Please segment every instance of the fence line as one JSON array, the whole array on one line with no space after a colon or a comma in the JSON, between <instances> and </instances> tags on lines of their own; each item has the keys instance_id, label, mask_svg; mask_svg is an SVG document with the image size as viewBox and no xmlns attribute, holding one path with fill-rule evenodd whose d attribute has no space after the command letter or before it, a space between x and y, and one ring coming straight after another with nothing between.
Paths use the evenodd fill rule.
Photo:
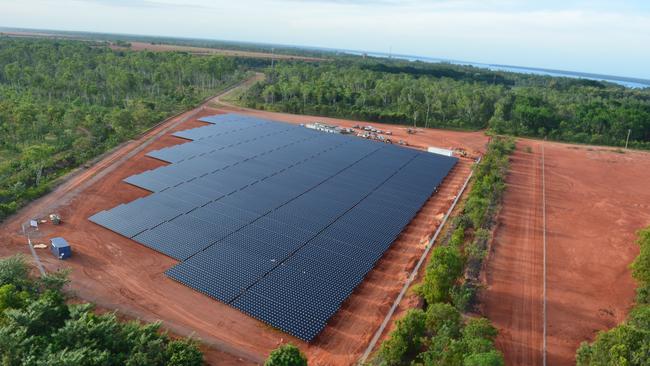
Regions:
<instances>
[{"instance_id":1,"label":"fence line","mask_svg":"<svg viewBox=\"0 0 650 366\"><path fill-rule=\"evenodd\" d=\"M472 170L445 215L432 238L431 238L419 260L414 268L408 278L377 331L375 333L369 344L357 363L362 365L369 357L392 317L408 289L415 279L421 267L438 237L441 231L469 183L474 173ZM476 161L476 165L480 163L481 157Z\"/></svg>"}]
</instances>

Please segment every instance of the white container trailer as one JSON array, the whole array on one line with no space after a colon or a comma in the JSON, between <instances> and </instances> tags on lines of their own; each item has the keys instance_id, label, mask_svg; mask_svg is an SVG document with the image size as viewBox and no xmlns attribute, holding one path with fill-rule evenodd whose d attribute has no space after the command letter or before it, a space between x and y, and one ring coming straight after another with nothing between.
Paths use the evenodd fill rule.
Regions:
<instances>
[{"instance_id":1,"label":"white container trailer","mask_svg":"<svg viewBox=\"0 0 650 366\"><path fill-rule=\"evenodd\" d=\"M430 153L438 154L446 156L453 156L453 150L439 148L437 147L431 147L431 146L426 150Z\"/></svg>"}]
</instances>

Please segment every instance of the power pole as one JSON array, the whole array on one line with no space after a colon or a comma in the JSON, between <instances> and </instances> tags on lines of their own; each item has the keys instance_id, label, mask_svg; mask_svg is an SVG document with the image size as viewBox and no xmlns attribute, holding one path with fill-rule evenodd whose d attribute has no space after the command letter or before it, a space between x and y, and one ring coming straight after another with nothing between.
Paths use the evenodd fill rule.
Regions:
<instances>
[{"instance_id":1,"label":"power pole","mask_svg":"<svg viewBox=\"0 0 650 366\"><path fill-rule=\"evenodd\" d=\"M625 149L629 148L628 147L629 140L631 132L631 128L630 130L629 128L626 140Z\"/></svg>"}]
</instances>

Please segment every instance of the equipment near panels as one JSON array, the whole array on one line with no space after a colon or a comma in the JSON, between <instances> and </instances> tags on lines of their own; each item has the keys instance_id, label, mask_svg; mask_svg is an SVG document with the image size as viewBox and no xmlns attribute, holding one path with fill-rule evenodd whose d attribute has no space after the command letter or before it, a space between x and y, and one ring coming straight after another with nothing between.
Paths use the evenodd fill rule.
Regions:
<instances>
[{"instance_id":1,"label":"equipment near panels","mask_svg":"<svg viewBox=\"0 0 650 366\"><path fill-rule=\"evenodd\" d=\"M128 177L123 181L153 192L148 196L95 214L89 220L181 262L166 272L167 276L303 340L310 341L318 334L430 197L458 160L454 158L342 135L324 133L293 125L233 114L225 114L201 118L211 125L173 133L190 142L147 153L150 157L167 161L169 165Z\"/></svg>"}]
</instances>

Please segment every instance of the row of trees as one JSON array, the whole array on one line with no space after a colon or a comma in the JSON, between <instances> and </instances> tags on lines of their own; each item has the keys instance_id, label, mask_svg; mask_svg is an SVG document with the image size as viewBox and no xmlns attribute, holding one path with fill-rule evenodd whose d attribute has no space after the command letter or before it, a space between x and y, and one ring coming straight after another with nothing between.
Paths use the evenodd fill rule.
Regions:
<instances>
[{"instance_id":1,"label":"row of trees","mask_svg":"<svg viewBox=\"0 0 650 366\"><path fill-rule=\"evenodd\" d=\"M576 358L577 366L624 365L628 366L647 365L650 359L650 227L638 232L639 239L640 253L631 266L633 275L638 284L637 293L637 303L628 316L627 320L622 324L610 330L599 333L595 341L591 344L584 342L577 351Z\"/></svg>"},{"instance_id":2,"label":"row of trees","mask_svg":"<svg viewBox=\"0 0 650 366\"><path fill-rule=\"evenodd\" d=\"M67 282L66 273L58 272L36 280L29 276L30 269L22 257L16 256L0 260L0 364L5 365L85 365L158 365L199 366L203 364L203 355L193 339L173 339L160 330L160 323L142 324L136 321L120 322L113 313L99 315L94 312L91 304L68 304L62 288Z\"/></svg>"},{"instance_id":3,"label":"row of trees","mask_svg":"<svg viewBox=\"0 0 650 366\"><path fill-rule=\"evenodd\" d=\"M497 332L487 319L471 317L465 322L460 314L472 310L482 261L487 252L491 226L498 211L504 189L509 157L515 147L512 138L492 138L483 160L476 168L471 190L460 214L454 218L442 244L433 249L423 280L414 290L424 301L426 310L412 309L396 324L396 328L382 345L373 362L383 366L403 365L496 366L504 364L503 355L495 349L494 342Z\"/></svg>"},{"instance_id":4,"label":"row of trees","mask_svg":"<svg viewBox=\"0 0 650 366\"><path fill-rule=\"evenodd\" d=\"M199 57L181 53L162 53L123 51L113 51L106 47L84 42L71 41L16 39L0 37L0 221L26 202L46 191L52 179L134 136L168 116L188 108L210 94L242 78L244 74L234 59L216 56Z\"/></svg>"},{"instance_id":5,"label":"row of trees","mask_svg":"<svg viewBox=\"0 0 650 366\"><path fill-rule=\"evenodd\" d=\"M425 127L454 128L475 130L489 128L498 133L521 136L546 137L563 141L623 146L630 131L631 147L650 148L650 89L634 90L602 82L488 71L466 66L423 64L419 63L340 60L336 62L316 64L298 64L280 63L268 70L266 80L252 87L242 98L241 102L249 107L295 113L322 115L415 125Z\"/></svg>"},{"instance_id":6,"label":"row of trees","mask_svg":"<svg viewBox=\"0 0 650 366\"><path fill-rule=\"evenodd\" d=\"M494 347L494 341L497 335L497 331L486 318L472 318L464 321L459 311L449 304L445 303L436 303L429 305L426 311L419 309L410 309L404 317L397 321L395 329L390 336L382 345L374 361L378 365L412 365L435 366L445 365L474 366L498 366L504 364L502 355Z\"/></svg>"}]
</instances>

